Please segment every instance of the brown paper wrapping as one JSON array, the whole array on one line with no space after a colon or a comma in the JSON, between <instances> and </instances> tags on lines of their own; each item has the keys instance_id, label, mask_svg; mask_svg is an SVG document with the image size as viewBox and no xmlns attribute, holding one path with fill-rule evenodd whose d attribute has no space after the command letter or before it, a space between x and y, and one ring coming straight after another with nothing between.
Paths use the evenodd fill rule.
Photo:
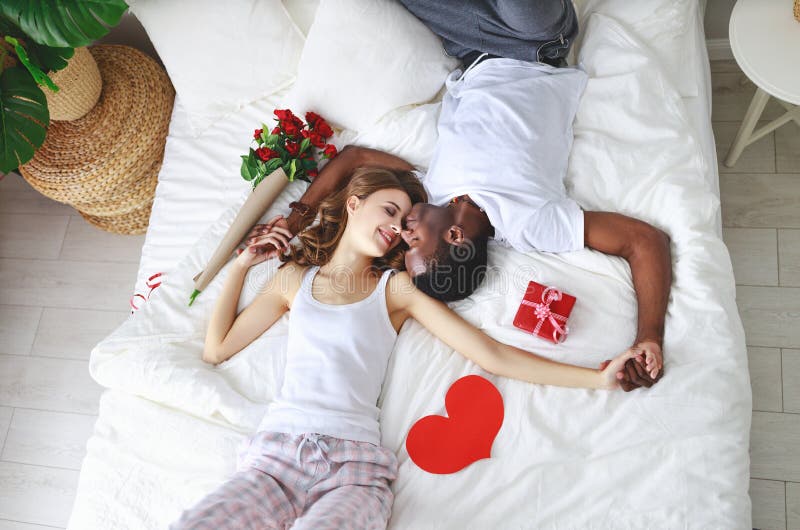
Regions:
<instances>
[{"instance_id":1,"label":"brown paper wrapping","mask_svg":"<svg viewBox=\"0 0 800 530\"><path fill-rule=\"evenodd\" d=\"M189 305L191 305L196 297L210 282L228 261L244 237L272 204L289 182L282 168L278 168L261 181L246 200L233 222L204 269L194 277L195 289L190 299Z\"/></svg>"}]
</instances>

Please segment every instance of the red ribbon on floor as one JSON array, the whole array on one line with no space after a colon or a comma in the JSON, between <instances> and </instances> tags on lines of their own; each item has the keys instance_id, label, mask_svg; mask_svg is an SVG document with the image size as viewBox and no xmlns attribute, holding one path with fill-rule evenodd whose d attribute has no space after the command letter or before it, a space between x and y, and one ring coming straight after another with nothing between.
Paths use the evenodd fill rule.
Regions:
<instances>
[{"instance_id":1,"label":"red ribbon on floor","mask_svg":"<svg viewBox=\"0 0 800 530\"><path fill-rule=\"evenodd\" d=\"M158 272L149 277L146 282L146 286L150 289L149 290L146 296L139 293L134 294L130 299L129 303L132 308L131 313L132 314L141 307L134 305L134 301L137 297L142 299L143 303L144 302L148 301L152 293L155 289L161 285L161 280L154 284L153 280L163 275L163 272Z\"/></svg>"}]
</instances>

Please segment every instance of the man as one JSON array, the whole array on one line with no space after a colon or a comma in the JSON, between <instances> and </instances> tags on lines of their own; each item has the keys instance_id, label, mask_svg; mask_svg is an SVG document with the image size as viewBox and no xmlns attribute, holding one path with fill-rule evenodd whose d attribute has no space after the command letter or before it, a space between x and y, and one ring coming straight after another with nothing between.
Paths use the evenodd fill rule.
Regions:
<instances>
[{"instance_id":1,"label":"man","mask_svg":"<svg viewBox=\"0 0 800 530\"><path fill-rule=\"evenodd\" d=\"M562 63L577 32L576 17L570 1L491 0L437 1L402 0L405 5L443 38L445 50L470 65L463 74L458 70L449 75L438 126L439 138L427 174L422 176L431 204L416 204L407 217L402 236L408 247L405 266L419 289L436 298L448 302L469 296L485 277L488 237L522 251L569 252L587 247L626 259L630 264L639 307L637 336L634 342L662 365L661 352L666 307L671 281L671 261L668 235L650 225L616 213L583 211L565 192L564 182L572 140L572 123L587 77L580 69L553 67ZM408 163L387 153L349 146L325 167L289 217L287 226L293 235L310 222L320 200L340 187L358 165L414 170ZM620 381L625 390L654 384L664 372L648 373L641 364L630 360Z\"/></svg>"}]
</instances>

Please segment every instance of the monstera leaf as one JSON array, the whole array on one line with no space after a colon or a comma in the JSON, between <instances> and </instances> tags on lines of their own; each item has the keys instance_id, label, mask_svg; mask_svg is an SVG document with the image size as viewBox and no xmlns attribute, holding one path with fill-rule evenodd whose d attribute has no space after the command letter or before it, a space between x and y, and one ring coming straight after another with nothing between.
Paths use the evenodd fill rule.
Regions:
<instances>
[{"instance_id":1,"label":"monstera leaf","mask_svg":"<svg viewBox=\"0 0 800 530\"><path fill-rule=\"evenodd\" d=\"M0 13L0 35L4 36L7 43L9 37L16 39L22 42L28 57L33 64L44 72L54 72L66 67L67 61L74 53L73 47L55 47L39 44L30 38L15 24L7 17Z\"/></svg>"},{"instance_id":2,"label":"monstera leaf","mask_svg":"<svg viewBox=\"0 0 800 530\"><path fill-rule=\"evenodd\" d=\"M0 76L0 171L6 173L29 161L44 141L49 120L49 114L45 96L31 76L23 67L17 66L4 70Z\"/></svg>"},{"instance_id":3,"label":"monstera leaf","mask_svg":"<svg viewBox=\"0 0 800 530\"><path fill-rule=\"evenodd\" d=\"M22 29L33 41L52 47L73 47L86 46L108 33L109 27L116 25L127 8L127 4L122 0L1 0L0 11Z\"/></svg>"}]
</instances>

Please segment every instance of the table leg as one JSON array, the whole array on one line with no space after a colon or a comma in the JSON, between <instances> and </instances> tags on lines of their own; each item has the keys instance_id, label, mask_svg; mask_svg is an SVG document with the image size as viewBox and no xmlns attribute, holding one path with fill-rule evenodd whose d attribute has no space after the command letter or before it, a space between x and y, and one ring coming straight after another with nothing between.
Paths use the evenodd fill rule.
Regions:
<instances>
[{"instance_id":1,"label":"table leg","mask_svg":"<svg viewBox=\"0 0 800 530\"><path fill-rule=\"evenodd\" d=\"M770 96L763 90L759 86L755 93L736 137L725 159L724 164L728 167L732 167L736 162L744 149L748 144L752 133L763 111Z\"/></svg>"}]
</instances>

